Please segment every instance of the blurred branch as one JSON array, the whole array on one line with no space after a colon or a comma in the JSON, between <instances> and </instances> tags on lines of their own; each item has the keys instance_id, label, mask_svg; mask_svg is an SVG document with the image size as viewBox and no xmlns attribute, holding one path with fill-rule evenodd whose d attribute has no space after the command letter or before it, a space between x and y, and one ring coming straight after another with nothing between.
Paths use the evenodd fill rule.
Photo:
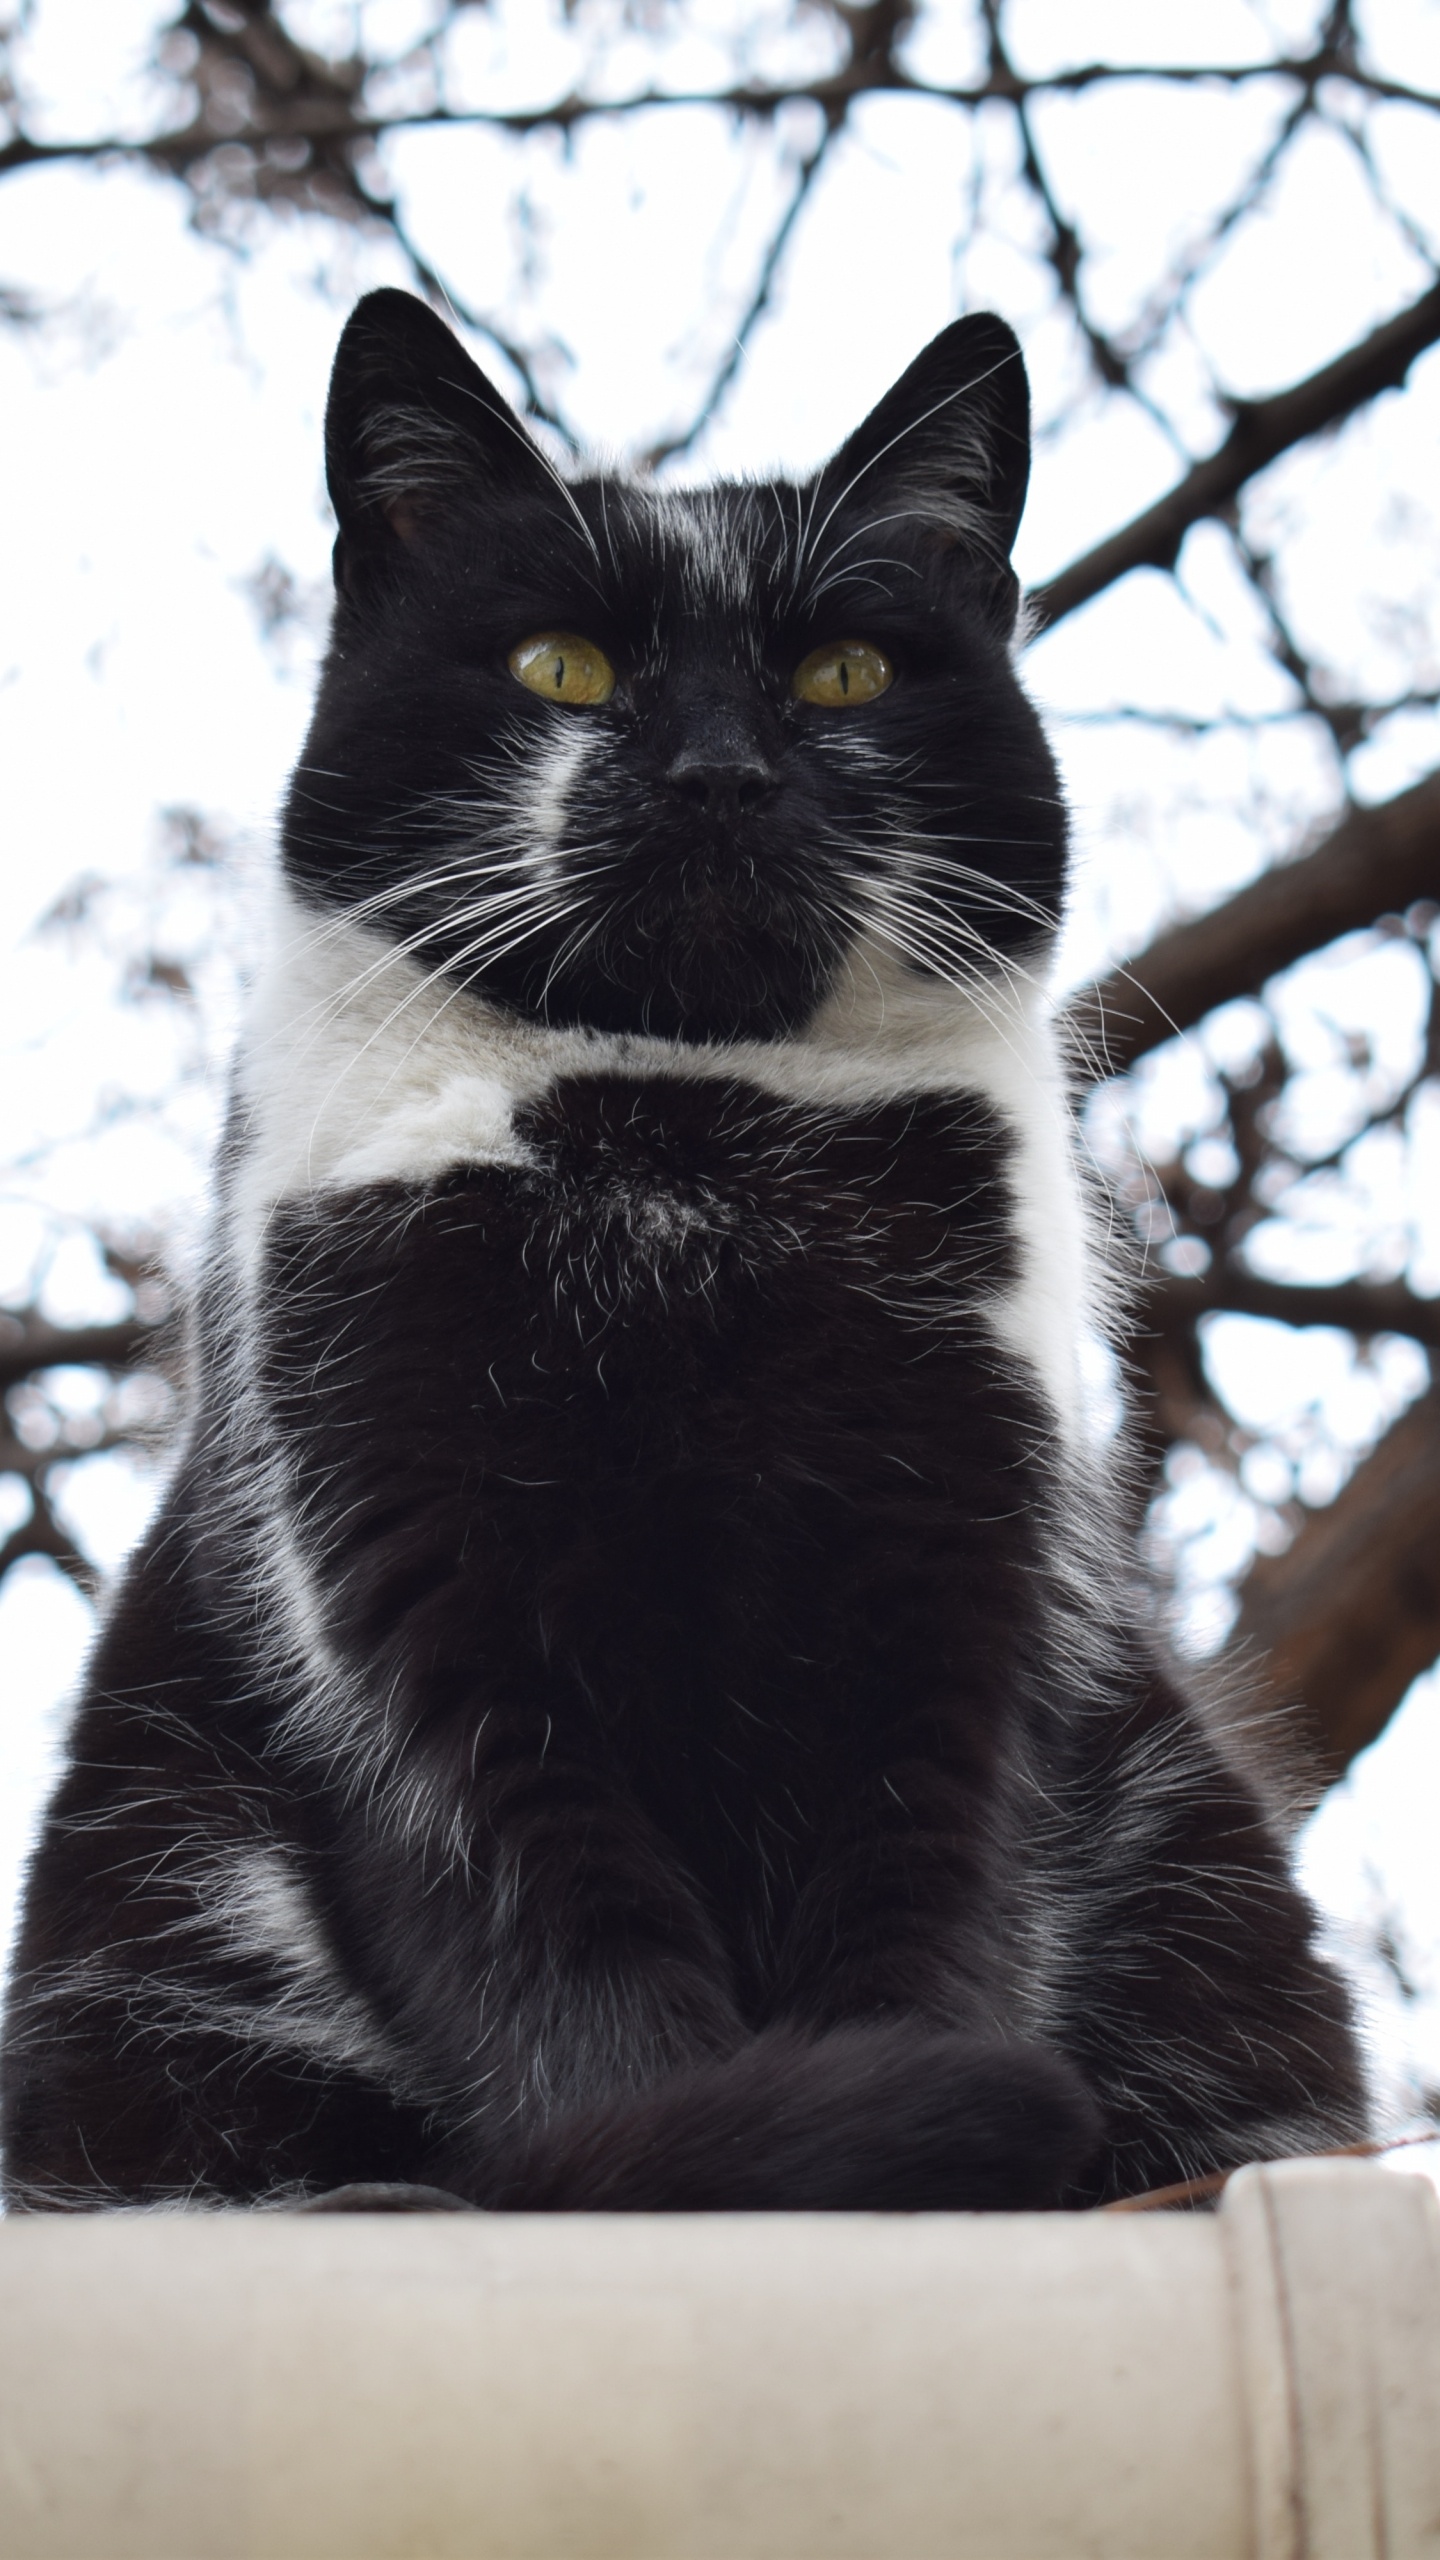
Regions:
<instances>
[{"instance_id":1,"label":"blurred branch","mask_svg":"<svg viewBox=\"0 0 1440 2560\"><path fill-rule=\"evenodd\" d=\"M1186 532L1201 519L1225 514L1249 479L1292 447L1339 423L1385 390L1401 386L1417 356L1440 339L1440 287L1438 283L1402 312L1304 381L1261 402L1233 402L1234 426L1218 452L1198 464L1167 495L1051 579L1030 591L1028 601L1035 637L1137 567L1173 568Z\"/></svg>"},{"instance_id":2,"label":"blurred branch","mask_svg":"<svg viewBox=\"0 0 1440 2560\"><path fill-rule=\"evenodd\" d=\"M1169 735L1198 738L1220 734L1254 734L1280 729L1316 716L1324 721L1344 753L1401 712L1440 708L1440 687L1418 687L1367 702L1312 699L1313 678L1299 701L1274 709L1253 712L1230 708L1214 714L1195 714L1128 703L1091 711L1070 710L1051 716L1068 728L1138 727Z\"/></svg>"},{"instance_id":3,"label":"blurred branch","mask_svg":"<svg viewBox=\"0 0 1440 2560\"><path fill-rule=\"evenodd\" d=\"M312 144L369 143L391 131L476 125L524 136L545 129L568 133L588 119L618 119L664 108L703 105L756 118L771 118L799 100L838 118L857 97L890 91L972 110L996 101L1015 108L1052 96L1074 96L1108 83L1244 88L1257 82L1288 81L1305 107L1323 82L1338 79L1369 98L1435 108L1440 96L1368 68L1342 29L1327 30L1309 53L1277 53L1240 63L1090 62L1032 76L1018 72L1003 46L995 45L981 79L953 84L929 82L908 70L898 51L915 13L909 0L828 0L828 10L846 38L846 59L828 76L775 83L747 81L696 89L647 89L600 100L575 90L532 109L452 108L440 101L390 114L367 112L362 102L367 75L393 66L355 56L324 58L295 40L267 0L191 0L161 37L164 45L188 35L198 51L184 74L201 92L203 112L184 128L148 139L33 143L22 135L0 150L0 171L42 160L131 151L183 171L227 134L254 132ZM233 76L244 73L250 99Z\"/></svg>"},{"instance_id":4,"label":"blurred branch","mask_svg":"<svg viewBox=\"0 0 1440 2560\"><path fill-rule=\"evenodd\" d=\"M1329 81L1367 97L1440 107L1440 97L1376 74L1363 63L1344 7L1331 8L1310 51L1226 66L1093 62L1031 78L1018 71L1004 41L1001 0L979 0L989 44L984 77L971 83L932 83L916 76L902 58L914 0L822 0L844 43L844 60L825 77L773 83L745 81L600 99L576 90L535 109L454 108L444 99L438 44L458 13L446 9L405 60L431 62L430 98L389 112L372 104L374 78L399 66L354 50L323 55L297 40L269 0L189 0L157 37L156 64L170 77L181 120L148 134L38 140L24 130L23 99L8 97L13 133L0 147L0 176L55 162L138 159L185 182L196 199L198 220L213 225L225 204L250 198L388 227L429 296L490 337L520 374L528 407L566 432L541 395L531 355L486 315L464 307L422 249L384 183L376 150L389 134L447 127L484 128L522 137L548 130L567 137L583 124L699 105L751 120L769 120L802 102L820 110L824 129L765 253L759 284L737 337L758 318L823 154L858 98L897 93L971 112L1000 103L1015 117L1025 183L1050 229L1047 257L1104 382L1150 404L1132 377L1136 352L1100 330L1084 308L1079 279L1085 246L1052 191L1029 113L1031 102L1111 84L1246 85L1258 79L1289 83L1294 93L1278 132L1213 239L1253 200ZM1167 499L1036 592L1042 628L1138 564L1172 565L1189 523L1223 510L1263 464L1402 378L1414 354L1440 334L1440 288L1307 382L1266 402L1234 404L1235 426L1221 451L1193 469ZM741 359L728 354L688 430L660 449L660 457L689 449L714 413Z\"/></svg>"},{"instance_id":5,"label":"blurred branch","mask_svg":"<svg viewBox=\"0 0 1440 2560\"><path fill-rule=\"evenodd\" d=\"M113 1323L70 1328L55 1325L32 1315L0 1312L0 1393L46 1368L60 1366L93 1366L116 1370L127 1367L141 1349L155 1346L159 1323L135 1317Z\"/></svg>"},{"instance_id":6,"label":"blurred branch","mask_svg":"<svg viewBox=\"0 0 1440 2560\"><path fill-rule=\"evenodd\" d=\"M1366 706L1342 699L1322 683L1318 669L1302 647L1280 597L1279 565L1274 555L1249 540L1239 522L1231 522L1231 536L1237 557L1267 624L1267 645L1272 658L1294 685L1299 699L1295 708L1305 716L1319 720L1328 731L1338 758L1345 759L1363 740L1375 723Z\"/></svg>"},{"instance_id":7,"label":"blurred branch","mask_svg":"<svg viewBox=\"0 0 1440 2560\"><path fill-rule=\"evenodd\" d=\"M1232 1312L1272 1319L1291 1326L1322 1325L1346 1330L1362 1340L1383 1333L1400 1334L1440 1349L1440 1298L1420 1298L1399 1282L1316 1285L1272 1282L1228 1258L1196 1280L1167 1274L1151 1278L1141 1295L1138 1311L1141 1323L1152 1322L1164 1333L1187 1329L1208 1312Z\"/></svg>"},{"instance_id":8,"label":"blurred branch","mask_svg":"<svg viewBox=\"0 0 1440 2560\"><path fill-rule=\"evenodd\" d=\"M1111 389L1132 389L1129 364L1110 338L1097 328L1086 309L1079 284L1084 252L1079 232L1060 209L1041 156L1022 83L1018 79L1003 36L1003 0L979 0L987 37L989 78L998 94L1008 94L1012 103L1025 178L1049 226L1049 242L1045 252L1061 297L1069 306L1100 379Z\"/></svg>"},{"instance_id":9,"label":"blurred branch","mask_svg":"<svg viewBox=\"0 0 1440 2560\"><path fill-rule=\"evenodd\" d=\"M58 1523L42 1484L31 1483L32 1515L0 1543L0 1580L14 1564L31 1555L47 1557L64 1571L87 1595L93 1595L98 1576Z\"/></svg>"},{"instance_id":10,"label":"blurred branch","mask_svg":"<svg viewBox=\"0 0 1440 2560\"><path fill-rule=\"evenodd\" d=\"M1292 1547L1282 1556L1258 1559L1243 1587L1242 1607L1229 1653L1236 1659L1262 1657L1265 1683L1279 1702L1300 1700L1328 1775L1335 1776L1378 1734L1410 1684L1440 1654L1440 1389L1433 1388L1401 1417L1328 1508L1310 1515Z\"/></svg>"},{"instance_id":11,"label":"blurred branch","mask_svg":"<svg viewBox=\"0 0 1440 2560\"><path fill-rule=\"evenodd\" d=\"M1144 1052L1192 1025L1225 1000L1257 992L1270 976L1345 933L1369 925L1382 913L1402 913L1420 899L1440 897L1440 777L1439 771L1377 807L1352 809L1316 851L1272 868L1213 911L1169 930L1128 964L1073 998L1068 1020L1101 1074L1120 1074Z\"/></svg>"},{"instance_id":12,"label":"blurred branch","mask_svg":"<svg viewBox=\"0 0 1440 2560\"><path fill-rule=\"evenodd\" d=\"M160 33L157 58L196 95L196 111L185 124L138 138L111 135L76 141L38 142L21 130L0 148L0 174L63 160L135 157L183 178L227 143L242 135L291 146L274 163L275 186L261 191L299 195L331 212L345 210L343 200L351 191L347 147L380 125L362 117L356 106L369 67L359 58L326 60L296 43L265 0L223 0L209 8L193 0Z\"/></svg>"},{"instance_id":13,"label":"blurred branch","mask_svg":"<svg viewBox=\"0 0 1440 2560\"><path fill-rule=\"evenodd\" d=\"M653 446L644 458L651 468L689 451L713 419L745 358L749 334L769 306L782 260L802 211L810 198L826 154L840 126L838 119L827 119L817 144L800 162L789 207L770 238L751 299L735 331L731 350L710 383L686 430Z\"/></svg>"},{"instance_id":14,"label":"blurred branch","mask_svg":"<svg viewBox=\"0 0 1440 2560\"><path fill-rule=\"evenodd\" d=\"M33 1489L46 1479L49 1470L58 1465L66 1465L117 1450L134 1450L139 1439L138 1431L119 1427L73 1443L36 1448L0 1430L0 1472L20 1475Z\"/></svg>"},{"instance_id":15,"label":"blurred branch","mask_svg":"<svg viewBox=\"0 0 1440 2560\"><path fill-rule=\"evenodd\" d=\"M30 1308L0 1310L0 1391L8 1400L0 1426L0 1474L20 1478L28 1488L31 1515L0 1541L0 1578L27 1556L47 1557L91 1596L100 1577L60 1523L53 1498L63 1470L111 1451L156 1453L174 1424L172 1329L167 1291L161 1289L166 1311L99 1324L66 1325L49 1322ZM94 1409L72 1414L46 1389L46 1372L70 1368L106 1371L117 1384L144 1372L160 1398L135 1409L132 1386L101 1394ZM149 1257L130 1257L110 1247L106 1259L132 1285L155 1290L157 1269Z\"/></svg>"}]
</instances>

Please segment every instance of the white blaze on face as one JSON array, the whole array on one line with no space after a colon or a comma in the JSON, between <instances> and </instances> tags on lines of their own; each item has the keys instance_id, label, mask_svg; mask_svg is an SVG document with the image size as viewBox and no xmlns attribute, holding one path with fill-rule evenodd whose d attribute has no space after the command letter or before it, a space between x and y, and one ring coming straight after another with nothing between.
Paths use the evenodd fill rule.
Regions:
<instances>
[{"instance_id":1,"label":"white blaze on face","mask_svg":"<svg viewBox=\"0 0 1440 2560\"><path fill-rule=\"evenodd\" d=\"M594 741L582 717L556 713L555 734L533 755L533 770L517 792L517 816L527 864L535 879L548 887L563 884L564 874L559 855L567 831L574 833L574 791Z\"/></svg>"}]
</instances>

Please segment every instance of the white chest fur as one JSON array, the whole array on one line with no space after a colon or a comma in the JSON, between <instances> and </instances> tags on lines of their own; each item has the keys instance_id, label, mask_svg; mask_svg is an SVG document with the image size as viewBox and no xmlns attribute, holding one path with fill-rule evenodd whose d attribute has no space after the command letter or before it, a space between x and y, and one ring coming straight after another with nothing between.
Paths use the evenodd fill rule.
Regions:
<instances>
[{"instance_id":1,"label":"white chest fur","mask_svg":"<svg viewBox=\"0 0 1440 2560\"><path fill-rule=\"evenodd\" d=\"M392 951L382 938L339 918L317 916L277 888L269 953L259 976L238 1063L241 1145L228 1189L225 1224L239 1279L252 1284L269 1219L278 1205L385 1181L422 1184L463 1165L517 1165L528 1161L515 1116L567 1075L603 1073L684 1079L739 1077L778 1098L837 1111L919 1093L972 1093L994 1108L1013 1140L1009 1171L1020 1278L990 1310L998 1342L1033 1367L1067 1439L1084 1436L1080 1346L1093 1319L1093 1266L1060 1051L1043 991L1024 980L996 981L981 996L909 974L886 952L858 948L826 1005L802 1035L786 1041L705 1045L521 1025Z\"/></svg>"}]
</instances>

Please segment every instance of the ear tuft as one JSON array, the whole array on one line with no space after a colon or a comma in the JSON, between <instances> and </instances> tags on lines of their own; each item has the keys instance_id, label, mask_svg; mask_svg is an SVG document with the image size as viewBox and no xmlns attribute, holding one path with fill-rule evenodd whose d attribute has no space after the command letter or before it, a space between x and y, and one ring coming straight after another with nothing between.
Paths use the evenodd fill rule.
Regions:
<instances>
[{"instance_id":1,"label":"ear tuft","mask_svg":"<svg viewBox=\"0 0 1440 2560\"><path fill-rule=\"evenodd\" d=\"M450 330L422 300L393 288L364 296L347 321L335 357L325 420L326 478L340 528L336 554L337 582L352 590L395 545L412 543L463 489L553 485L549 468L520 420Z\"/></svg>"}]
</instances>

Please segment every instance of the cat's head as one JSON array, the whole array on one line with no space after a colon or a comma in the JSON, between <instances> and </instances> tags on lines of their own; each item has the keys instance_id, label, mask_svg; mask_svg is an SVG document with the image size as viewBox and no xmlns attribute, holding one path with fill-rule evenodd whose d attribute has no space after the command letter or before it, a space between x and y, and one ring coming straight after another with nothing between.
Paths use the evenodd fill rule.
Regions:
<instances>
[{"instance_id":1,"label":"cat's head","mask_svg":"<svg viewBox=\"0 0 1440 2560\"><path fill-rule=\"evenodd\" d=\"M325 429L329 483L338 521L336 618L314 722L288 801L284 859L303 896L348 910L438 972L534 1019L705 1040L783 1036L804 1025L855 948L883 949L914 971L960 985L1036 963L1058 914L1066 829L1053 764L1009 659L1018 594L1009 558L1029 475L1028 395L1014 334L989 314L958 320L929 346L816 478L681 491L610 473L564 479L440 319L414 297L382 290L359 303L338 350Z\"/></svg>"}]
</instances>

